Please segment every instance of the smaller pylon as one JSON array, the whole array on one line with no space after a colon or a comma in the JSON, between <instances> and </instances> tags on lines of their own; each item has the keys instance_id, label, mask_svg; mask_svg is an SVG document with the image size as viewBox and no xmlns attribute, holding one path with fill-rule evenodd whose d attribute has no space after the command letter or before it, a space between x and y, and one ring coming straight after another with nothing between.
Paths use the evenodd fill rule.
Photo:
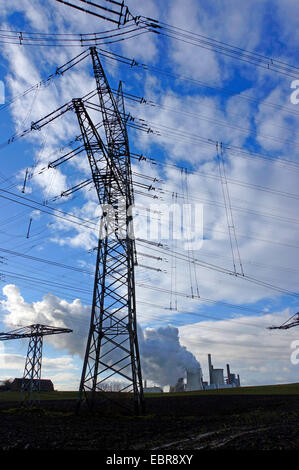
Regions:
<instances>
[{"instance_id":1,"label":"smaller pylon","mask_svg":"<svg viewBox=\"0 0 299 470\"><path fill-rule=\"evenodd\" d=\"M72 329L55 327L38 324L34 324L4 333L0 333L0 340L7 340L14 339L29 338L29 342L23 377L21 385L20 396L21 404L25 406L31 406L36 403L39 404L40 400L40 381L41 373L42 355L43 337L47 335L66 333L71 333Z\"/></svg>"},{"instance_id":2,"label":"smaller pylon","mask_svg":"<svg viewBox=\"0 0 299 470\"><path fill-rule=\"evenodd\" d=\"M30 326L31 330L31 335L29 342L23 377L21 387L21 402L30 405L35 402L39 403L40 399L40 384L41 370L42 356L43 336L40 334L42 330L42 325L36 324Z\"/></svg>"}]
</instances>

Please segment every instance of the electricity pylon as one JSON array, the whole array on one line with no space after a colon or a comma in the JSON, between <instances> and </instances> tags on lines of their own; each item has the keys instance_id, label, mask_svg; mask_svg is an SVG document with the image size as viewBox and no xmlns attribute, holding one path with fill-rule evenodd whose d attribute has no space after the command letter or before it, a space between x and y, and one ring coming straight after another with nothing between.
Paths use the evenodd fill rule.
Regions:
<instances>
[{"instance_id":1,"label":"electricity pylon","mask_svg":"<svg viewBox=\"0 0 299 470\"><path fill-rule=\"evenodd\" d=\"M90 52L96 84L96 89L79 99L74 99L32 124L30 128L22 132L18 137L22 137L33 130L38 130L69 111L75 111L81 131L81 139L89 161L92 176L102 213L98 244L90 324L80 384L78 408L84 399L91 408L99 392L104 392L109 379L121 381L121 391L128 392L133 396L135 413L140 415L144 410L144 400L136 318L135 276L134 267L137 263L133 226L132 208L134 203L132 175L129 145L126 127L126 117L121 83L115 99L102 66L96 48L90 48ZM90 109L94 112L100 112L101 118L100 123L94 124L89 114ZM64 193L69 195L90 183L86 180ZM105 138L104 144L98 130L103 123ZM95 96L97 101L91 101Z\"/></svg>"},{"instance_id":2,"label":"electricity pylon","mask_svg":"<svg viewBox=\"0 0 299 470\"><path fill-rule=\"evenodd\" d=\"M7 340L29 338L29 342L23 377L22 380L20 394L20 400L23 405L31 406L36 402L38 403L40 399L40 381L41 373L42 355L43 337L47 335L66 333L72 333L71 329L48 326L40 324L33 324L5 333L0 333L0 340Z\"/></svg>"},{"instance_id":3,"label":"electricity pylon","mask_svg":"<svg viewBox=\"0 0 299 470\"><path fill-rule=\"evenodd\" d=\"M29 339L28 349L27 354L22 382L21 387L21 401L23 402L27 401L29 405L33 402L34 391L36 393L38 401L39 401L42 356L43 336L40 334L42 330L42 326L38 324L34 325L31 325L31 335Z\"/></svg>"},{"instance_id":4,"label":"electricity pylon","mask_svg":"<svg viewBox=\"0 0 299 470\"><path fill-rule=\"evenodd\" d=\"M90 408L94 405L98 392L104 392L108 380L121 381L120 391L133 393L135 414L144 412L144 401L141 368L137 334L134 267L136 263L136 254L131 210L134 200L129 146L126 126L121 84L117 100L112 92L95 48L90 48L99 104L92 103L78 99L72 101L78 120L94 183L102 211L98 244L90 325L80 385L78 408L84 399ZM102 140L88 113L87 108L100 111L105 132L106 145Z\"/></svg>"}]
</instances>

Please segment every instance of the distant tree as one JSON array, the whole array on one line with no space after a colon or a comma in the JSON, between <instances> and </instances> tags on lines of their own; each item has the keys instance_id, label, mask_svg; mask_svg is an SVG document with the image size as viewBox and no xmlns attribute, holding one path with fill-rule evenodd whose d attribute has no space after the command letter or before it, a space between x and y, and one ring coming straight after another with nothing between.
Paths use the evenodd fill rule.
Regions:
<instances>
[{"instance_id":1,"label":"distant tree","mask_svg":"<svg viewBox=\"0 0 299 470\"><path fill-rule=\"evenodd\" d=\"M125 386L126 385L122 382L106 381L101 384L101 389L106 392L118 392L124 388Z\"/></svg>"},{"instance_id":2,"label":"distant tree","mask_svg":"<svg viewBox=\"0 0 299 470\"><path fill-rule=\"evenodd\" d=\"M12 380L13 379L6 379L0 382L0 391L9 391L11 386Z\"/></svg>"}]
</instances>

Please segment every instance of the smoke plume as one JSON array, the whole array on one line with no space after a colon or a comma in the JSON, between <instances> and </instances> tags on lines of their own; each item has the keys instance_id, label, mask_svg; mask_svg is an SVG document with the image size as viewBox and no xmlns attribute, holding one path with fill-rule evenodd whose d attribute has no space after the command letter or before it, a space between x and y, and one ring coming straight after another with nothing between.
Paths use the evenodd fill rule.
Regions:
<instances>
[{"instance_id":1,"label":"smoke plume","mask_svg":"<svg viewBox=\"0 0 299 470\"><path fill-rule=\"evenodd\" d=\"M185 347L180 344L179 337L179 332L178 328L170 325L156 329L148 328L143 330L139 329L139 340L141 355L143 375L145 379L148 379L161 386L170 385L174 385L177 381L179 377L184 377L186 373L186 369L191 370L197 370L200 366L194 355Z\"/></svg>"}]
</instances>

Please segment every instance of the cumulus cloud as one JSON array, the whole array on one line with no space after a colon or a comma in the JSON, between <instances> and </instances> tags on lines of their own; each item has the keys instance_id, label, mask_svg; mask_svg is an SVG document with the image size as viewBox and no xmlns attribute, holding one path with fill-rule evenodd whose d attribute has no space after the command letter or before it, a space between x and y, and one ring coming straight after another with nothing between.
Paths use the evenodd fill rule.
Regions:
<instances>
[{"instance_id":1,"label":"cumulus cloud","mask_svg":"<svg viewBox=\"0 0 299 470\"><path fill-rule=\"evenodd\" d=\"M51 336L46 340L57 349L65 351L72 355L77 354L82 356L84 352L90 309L88 306L84 306L79 299L75 299L73 302L69 302L54 295L49 293L43 296L43 300L29 303L25 301L20 292L20 290L16 285L10 284L3 287L3 292L7 299L2 302L2 310L9 313L4 314L3 322L10 328L29 325L36 323L59 327L74 329L74 325L78 329L76 334L64 334Z\"/></svg>"},{"instance_id":2,"label":"cumulus cloud","mask_svg":"<svg viewBox=\"0 0 299 470\"><path fill-rule=\"evenodd\" d=\"M25 362L25 358L23 355L14 353L5 352L5 348L4 343L1 347L2 353L1 351L0 357L1 371L2 369L0 381L7 378L6 374L11 374L11 377L15 376L19 376L23 373L24 369Z\"/></svg>"},{"instance_id":3,"label":"cumulus cloud","mask_svg":"<svg viewBox=\"0 0 299 470\"><path fill-rule=\"evenodd\" d=\"M53 382L55 389L61 391L78 390L79 388L80 381L80 377L74 373L72 372L58 372L51 376L51 379Z\"/></svg>"}]
</instances>

